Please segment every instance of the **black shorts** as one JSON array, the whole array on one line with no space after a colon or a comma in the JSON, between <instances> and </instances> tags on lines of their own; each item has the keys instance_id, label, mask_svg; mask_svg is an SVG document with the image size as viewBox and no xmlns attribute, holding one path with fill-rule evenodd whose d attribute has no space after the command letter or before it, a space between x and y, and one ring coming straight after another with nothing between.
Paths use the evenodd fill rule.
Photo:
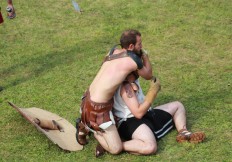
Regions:
<instances>
[{"instance_id":1,"label":"black shorts","mask_svg":"<svg viewBox=\"0 0 232 162\"><path fill-rule=\"evenodd\" d=\"M142 124L146 124L152 131L157 139L159 139L167 134L174 126L172 115L165 111L158 109L151 109L146 113L142 119L138 119L134 117L130 118L129 118L125 121L123 121L118 129L119 133L121 138L125 140L130 140L132 139L132 135L137 128Z\"/></svg>"}]
</instances>

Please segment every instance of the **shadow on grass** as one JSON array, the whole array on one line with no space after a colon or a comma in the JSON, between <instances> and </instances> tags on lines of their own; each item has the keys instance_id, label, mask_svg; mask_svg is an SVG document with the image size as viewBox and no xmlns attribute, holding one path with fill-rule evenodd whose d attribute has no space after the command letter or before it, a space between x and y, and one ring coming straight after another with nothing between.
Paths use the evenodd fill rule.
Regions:
<instances>
[{"instance_id":1,"label":"shadow on grass","mask_svg":"<svg viewBox=\"0 0 232 162\"><path fill-rule=\"evenodd\" d=\"M207 115L210 118L209 114L212 114L213 111L222 112L226 114L231 114L231 92L231 87L229 86L225 86L220 89L214 90L211 89L199 92L195 92L191 94L192 95L187 94L189 97L178 98L174 96L166 95L159 95L155 102L154 108L156 106L157 106L171 102L176 101L180 101L184 106L186 110L187 120L187 122L189 129L196 123L200 120L201 122ZM192 122L188 122L189 119Z\"/></svg>"},{"instance_id":2,"label":"shadow on grass","mask_svg":"<svg viewBox=\"0 0 232 162\"><path fill-rule=\"evenodd\" d=\"M7 89L8 88L18 85L33 78L38 77L56 67L62 65L69 65L74 62L78 62L85 58L83 58L80 50L78 47L70 49L56 52L49 53L45 55L39 56L35 58L31 58L21 63L17 64L11 63L14 65L1 71L0 74L1 78L3 78L3 84L5 85L0 85L0 92Z\"/></svg>"}]
</instances>

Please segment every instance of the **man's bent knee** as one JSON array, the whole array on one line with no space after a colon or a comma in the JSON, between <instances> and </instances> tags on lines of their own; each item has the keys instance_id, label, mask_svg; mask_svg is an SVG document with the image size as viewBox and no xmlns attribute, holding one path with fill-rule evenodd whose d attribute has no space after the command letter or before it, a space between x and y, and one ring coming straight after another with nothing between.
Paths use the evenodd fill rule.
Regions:
<instances>
[{"instance_id":1,"label":"man's bent knee","mask_svg":"<svg viewBox=\"0 0 232 162\"><path fill-rule=\"evenodd\" d=\"M157 150L157 145L152 142L147 142L145 146L146 147L141 148L142 150L141 154L142 153L144 155L148 155L155 154Z\"/></svg>"},{"instance_id":2,"label":"man's bent knee","mask_svg":"<svg viewBox=\"0 0 232 162\"><path fill-rule=\"evenodd\" d=\"M115 155L120 153L122 150L122 145L117 145L119 146L113 146L109 148L108 152Z\"/></svg>"},{"instance_id":3,"label":"man's bent knee","mask_svg":"<svg viewBox=\"0 0 232 162\"><path fill-rule=\"evenodd\" d=\"M185 113L185 109L184 106L181 102L177 101L174 102L176 106L180 111L184 111Z\"/></svg>"}]
</instances>

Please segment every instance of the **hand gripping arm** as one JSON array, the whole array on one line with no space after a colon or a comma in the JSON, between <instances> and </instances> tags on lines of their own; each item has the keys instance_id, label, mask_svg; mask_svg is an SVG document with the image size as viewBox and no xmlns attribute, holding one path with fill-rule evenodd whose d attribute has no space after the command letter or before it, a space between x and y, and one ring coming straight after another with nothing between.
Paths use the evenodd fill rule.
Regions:
<instances>
[{"instance_id":1,"label":"hand gripping arm","mask_svg":"<svg viewBox=\"0 0 232 162\"><path fill-rule=\"evenodd\" d=\"M150 81L150 87L145 97L145 101L146 101L152 105L152 104L156 97L158 93L161 88L160 82L158 78L157 80L157 78L153 76L153 77Z\"/></svg>"}]
</instances>

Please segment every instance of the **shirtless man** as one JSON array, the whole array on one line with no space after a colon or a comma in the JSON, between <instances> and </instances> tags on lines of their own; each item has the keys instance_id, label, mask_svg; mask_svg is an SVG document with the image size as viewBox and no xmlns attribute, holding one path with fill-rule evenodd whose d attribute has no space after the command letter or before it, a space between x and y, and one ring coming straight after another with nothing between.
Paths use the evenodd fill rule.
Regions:
<instances>
[{"instance_id":1,"label":"shirtless man","mask_svg":"<svg viewBox=\"0 0 232 162\"><path fill-rule=\"evenodd\" d=\"M198 143L203 141L205 137L205 133L201 132L192 133L187 130L186 125L186 118L185 109L182 103L177 101L168 103L154 108L155 109L149 108L157 95L160 88L160 83L158 79L151 80L150 84L150 88L147 93L153 93L153 98L149 98L149 95L144 96L137 77L132 74L130 74L116 92L114 98L114 107L113 112L116 117L118 122L118 130L120 135L122 139L127 140L123 144L123 150L135 154L145 155L154 154L157 150L157 140L161 138L165 135L175 126L179 133L176 138L177 142L184 142L186 141L194 143Z\"/></svg>"},{"instance_id":2,"label":"shirtless man","mask_svg":"<svg viewBox=\"0 0 232 162\"><path fill-rule=\"evenodd\" d=\"M114 119L111 111L113 106L113 97L116 90L120 84L124 81L128 74L133 72L146 79L152 79L152 70L150 62L148 56L142 52L142 46L141 33L136 30L127 30L122 33L120 40L120 44L122 49L113 48L106 57L99 71L91 84L85 93L82 99L81 108L81 120L77 120L77 141L84 146L87 142L86 137L89 131L94 132L94 136L100 144L104 149L112 154L119 154L122 150L122 143L115 125Z\"/></svg>"}]
</instances>

